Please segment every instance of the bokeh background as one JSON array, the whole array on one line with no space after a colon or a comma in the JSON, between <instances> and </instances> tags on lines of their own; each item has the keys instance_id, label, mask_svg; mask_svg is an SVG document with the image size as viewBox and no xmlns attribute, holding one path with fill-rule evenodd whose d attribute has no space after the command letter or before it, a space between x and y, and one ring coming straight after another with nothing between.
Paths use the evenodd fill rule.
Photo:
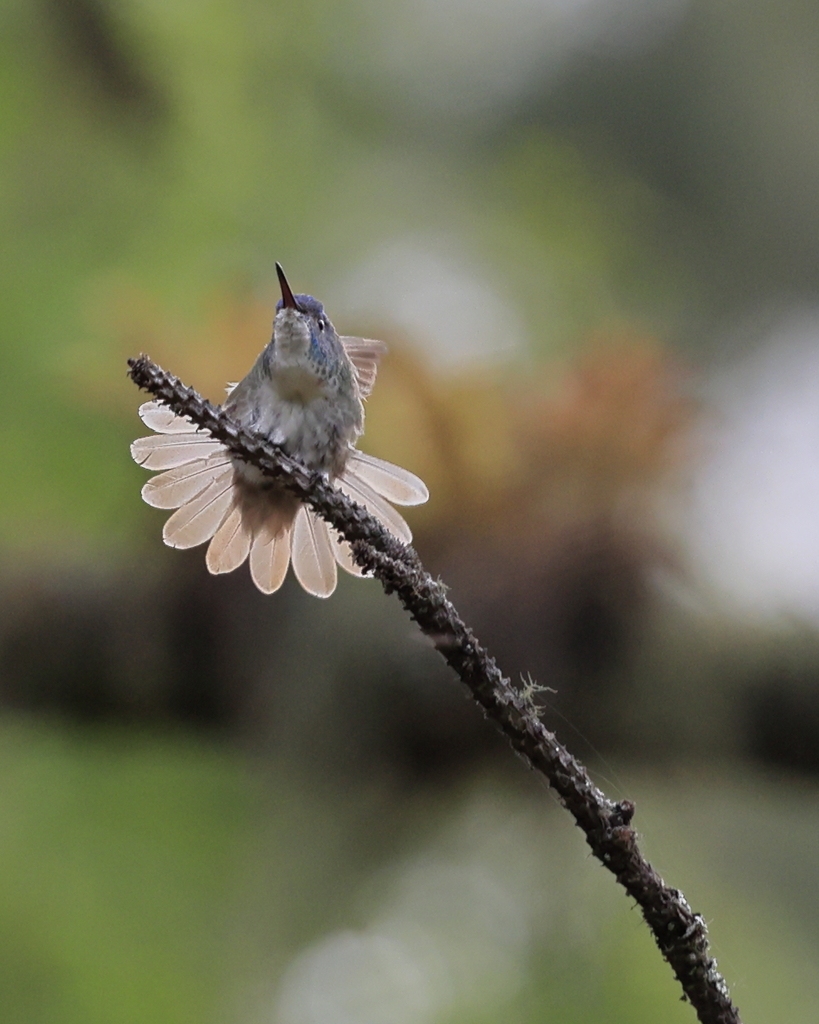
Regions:
<instances>
[{"instance_id":1,"label":"bokeh background","mask_svg":"<svg viewBox=\"0 0 819 1024\"><path fill-rule=\"evenodd\" d=\"M410 513L419 552L511 677L543 685L544 720L587 762L609 795L635 799L647 856L707 916L716 954L747 1021L815 1022L819 992L819 239L819 6L790 0L344 0L5 0L0 6L0 364L3 376L0 538L0 1017L10 1024L476 1024L491 1021L632 1024L694 1020L638 917L549 794L472 707L429 647L375 583L345 579L329 602L308 598L291 583L270 599L255 593L246 571L210 579L201 551L169 552L159 539L163 514L144 506L127 444L142 431L124 360L142 350L214 399L245 372L269 335L280 259L295 289L320 296L341 332L384 338L391 347L369 406L365 449L413 469L430 483L430 504Z\"/></svg>"}]
</instances>

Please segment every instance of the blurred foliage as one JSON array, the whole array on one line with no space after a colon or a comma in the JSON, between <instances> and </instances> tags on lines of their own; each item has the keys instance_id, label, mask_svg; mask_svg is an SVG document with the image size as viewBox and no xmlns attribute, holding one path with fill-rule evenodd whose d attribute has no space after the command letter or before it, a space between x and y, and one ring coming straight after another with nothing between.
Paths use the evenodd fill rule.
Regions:
<instances>
[{"instance_id":1,"label":"blurred foliage","mask_svg":"<svg viewBox=\"0 0 819 1024\"><path fill-rule=\"evenodd\" d=\"M648 933L604 870L590 871L580 838L526 775L509 784L482 778L435 792L397 791L385 777L343 792L316 773L293 777L286 763L267 764L223 746L174 735L75 730L19 719L5 722L1 735L0 969L3 1019L16 1024L47 1022L260 1020L287 1024L330 1019L479 1022L496 1019L624 1022L692 1020ZM641 791L646 850L698 905L707 906L719 964L734 981L737 1000L748 1020L785 1016L793 1024L812 1022L819 993L809 945L816 942L816 884L809 862L797 857L779 877L775 903L761 895L760 881L781 856L780 830L801 832L809 852L816 845L815 790L783 800L780 789L761 777L728 776L704 798L683 775L662 783L635 775L629 785Z\"/></svg>"},{"instance_id":2,"label":"blurred foliage","mask_svg":"<svg viewBox=\"0 0 819 1024\"><path fill-rule=\"evenodd\" d=\"M230 878L235 868L248 807L246 786L236 762L221 751L178 737L125 736L121 731L94 737L21 721L3 726L0 757L3 782L0 812L4 837L0 857L0 1003L4 1020L17 1023L106 1021L202 1021L220 1019L219 1004L224 998L228 975L224 962L230 922Z\"/></svg>"},{"instance_id":3,"label":"blurred foliage","mask_svg":"<svg viewBox=\"0 0 819 1024\"><path fill-rule=\"evenodd\" d=\"M680 458L682 440L691 420L692 407L678 386L679 371L672 356L654 339L625 334L593 337L571 368L534 367L526 374L479 370L440 380L402 353L386 367L370 402L371 429L367 438L379 453L399 450L402 462L414 466L430 484L437 500L417 514L422 525L434 517L449 528L526 537L539 533L545 546L551 531L579 519L592 519L627 500L647 502Z\"/></svg>"},{"instance_id":4,"label":"blurred foliage","mask_svg":"<svg viewBox=\"0 0 819 1024\"><path fill-rule=\"evenodd\" d=\"M3 371L15 384L3 406L4 472L16 482L1 505L0 528L5 546L35 552L107 547L131 539L141 509L132 497L137 474L119 455L135 424L127 418L136 400L122 376L122 358L144 348L217 398L225 380L241 376L267 336L274 297L270 268L276 256L321 295L384 238L404 232L447 232L470 248L491 252L498 283L527 319L535 345L553 348L609 316L653 312L679 283L669 263L652 258L640 220L654 218L658 198L614 166L601 179L578 148L533 125L514 130L503 144L474 140L466 152L443 128L427 149L407 151L377 105L357 110L364 97L329 84L345 81L344 68L328 69L329 35L313 28L329 13L319 4L298 12L285 4L211 4L206 15L194 8L53 1L29 6L8 4L3 8L0 168L4 197L0 212L5 271L0 310ZM371 326L390 336L389 322Z\"/></svg>"}]
</instances>

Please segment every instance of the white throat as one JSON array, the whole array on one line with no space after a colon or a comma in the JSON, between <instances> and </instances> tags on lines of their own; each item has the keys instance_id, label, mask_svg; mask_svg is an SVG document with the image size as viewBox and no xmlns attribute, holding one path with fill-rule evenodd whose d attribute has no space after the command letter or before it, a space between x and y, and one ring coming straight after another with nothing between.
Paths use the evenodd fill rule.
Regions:
<instances>
[{"instance_id":1,"label":"white throat","mask_svg":"<svg viewBox=\"0 0 819 1024\"><path fill-rule=\"evenodd\" d=\"M275 357L277 362L288 363L304 359L309 351L311 339L310 330L301 314L296 310L289 308L283 308L276 315L274 322Z\"/></svg>"}]
</instances>

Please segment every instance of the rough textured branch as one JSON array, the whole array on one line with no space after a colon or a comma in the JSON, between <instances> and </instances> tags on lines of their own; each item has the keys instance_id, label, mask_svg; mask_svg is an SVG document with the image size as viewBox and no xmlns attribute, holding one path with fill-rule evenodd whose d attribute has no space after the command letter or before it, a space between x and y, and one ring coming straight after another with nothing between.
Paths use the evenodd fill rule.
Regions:
<instances>
[{"instance_id":1,"label":"rough textured branch","mask_svg":"<svg viewBox=\"0 0 819 1024\"><path fill-rule=\"evenodd\" d=\"M355 560L379 579L387 593L394 593L484 710L533 768L543 773L583 832L593 853L613 874L640 907L662 953L671 966L702 1024L742 1024L709 949L706 925L701 916L693 912L680 890L669 888L639 851L636 834L631 825L635 805L628 801L612 802L593 784L585 769L541 722L536 704L525 692L514 688L447 599L445 587L426 572L414 550L403 545L359 506L276 447L237 425L221 408L215 407L143 356L129 361L130 376L139 387L209 432L236 455L282 483L336 528L351 544Z\"/></svg>"}]
</instances>

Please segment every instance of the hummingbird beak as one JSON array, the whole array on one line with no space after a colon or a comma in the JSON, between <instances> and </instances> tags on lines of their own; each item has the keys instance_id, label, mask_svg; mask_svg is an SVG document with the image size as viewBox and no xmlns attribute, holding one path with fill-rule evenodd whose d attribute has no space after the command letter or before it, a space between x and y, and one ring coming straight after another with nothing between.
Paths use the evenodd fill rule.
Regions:
<instances>
[{"instance_id":1,"label":"hummingbird beak","mask_svg":"<svg viewBox=\"0 0 819 1024\"><path fill-rule=\"evenodd\" d=\"M280 264L276 262L276 269L279 282L281 288L282 298L284 308L288 308L300 310L285 276L284 272Z\"/></svg>"}]
</instances>

